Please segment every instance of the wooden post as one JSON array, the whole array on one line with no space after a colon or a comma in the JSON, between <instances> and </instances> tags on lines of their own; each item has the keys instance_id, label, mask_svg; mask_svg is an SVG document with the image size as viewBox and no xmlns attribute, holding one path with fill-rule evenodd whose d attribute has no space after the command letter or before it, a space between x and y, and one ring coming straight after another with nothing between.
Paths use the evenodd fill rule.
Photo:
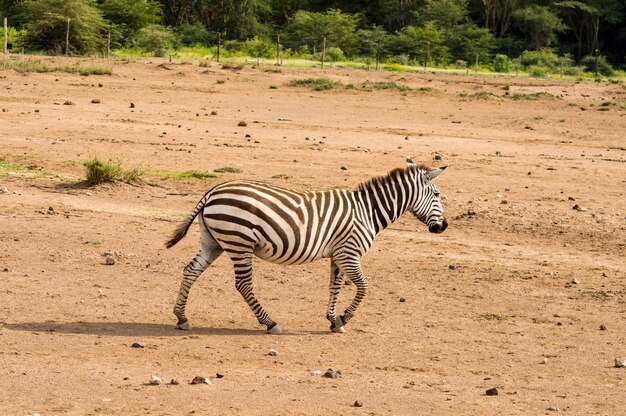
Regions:
<instances>
[{"instance_id":1,"label":"wooden post","mask_svg":"<svg viewBox=\"0 0 626 416\"><path fill-rule=\"evenodd\" d=\"M67 56L69 52L69 42L70 28L70 24L71 20L68 16L67 23L66 38L66 42L65 55Z\"/></svg>"},{"instance_id":2,"label":"wooden post","mask_svg":"<svg viewBox=\"0 0 626 416\"><path fill-rule=\"evenodd\" d=\"M595 49L595 76L596 80L598 78L599 66L599 53L598 49Z\"/></svg>"},{"instance_id":3,"label":"wooden post","mask_svg":"<svg viewBox=\"0 0 626 416\"><path fill-rule=\"evenodd\" d=\"M106 57L107 59L110 58L111 50L111 31L109 30L107 34L107 53Z\"/></svg>"},{"instance_id":4,"label":"wooden post","mask_svg":"<svg viewBox=\"0 0 626 416\"><path fill-rule=\"evenodd\" d=\"M477 52L475 55L475 73L477 76L478 70L479 56Z\"/></svg>"},{"instance_id":5,"label":"wooden post","mask_svg":"<svg viewBox=\"0 0 626 416\"><path fill-rule=\"evenodd\" d=\"M322 58L322 62L321 67L324 68L325 59L326 55L326 37L324 37L323 40L323 45Z\"/></svg>"},{"instance_id":6,"label":"wooden post","mask_svg":"<svg viewBox=\"0 0 626 416\"><path fill-rule=\"evenodd\" d=\"M379 39L377 43L376 62L376 70L378 71L380 68L380 58L381 46L381 42Z\"/></svg>"},{"instance_id":7,"label":"wooden post","mask_svg":"<svg viewBox=\"0 0 626 416\"><path fill-rule=\"evenodd\" d=\"M276 47L277 61L276 65L279 66L281 65L280 56L280 36L278 33L277 38Z\"/></svg>"},{"instance_id":8,"label":"wooden post","mask_svg":"<svg viewBox=\"0 0 626 416\"><path fill-rule=\"evenodd\" d=\"M220 62L220 56L221 38L221 33L218 32L218 36L217 53L217 62Z\"/></svg>"},{"instance_id":9,"label":"wooden post","mask_svg":"<svg viewBox=\"0 0 626 416\"><path fill-rule=\"evenodd\" d=\"M426 53L423 70L426 72L426 67L429 60L430 54L430 43L431 42L427 41L427 48Z\"/></svg>"},{"instance_id":10,"label":"wooden post","mask_svg":"<svg viewBox=\"0 0 626 416\"><path fill-rule=\"evenodd\" d=\"M3 53L6 54L8 53L8 28L7 17L4 17L3 22L4 20L4 34L3 49Z\"/></svg>"}]
</instances>

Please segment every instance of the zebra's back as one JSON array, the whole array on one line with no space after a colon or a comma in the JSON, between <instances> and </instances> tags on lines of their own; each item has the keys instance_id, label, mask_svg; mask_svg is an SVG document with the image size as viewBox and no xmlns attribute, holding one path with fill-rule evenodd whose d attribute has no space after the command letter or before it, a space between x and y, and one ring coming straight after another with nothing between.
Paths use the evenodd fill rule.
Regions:
<instances>
[{"instance_id":1,"label":"zebra's back","mask_svg":"<svg viewBox=\"0 0 626 416\"><path fill-rule=\"evenodd\" d=\"M254 181L232 181L217 186L208 194L202 213L204 221L211 234L226 251L235 252L253 251L256 256L272 262L284 264L301 264L332 255L333 251L347 239L354 225L354 200L351 190L332 190L309 192L300 192L290 189Z\"/></svg>"}]
</instances>

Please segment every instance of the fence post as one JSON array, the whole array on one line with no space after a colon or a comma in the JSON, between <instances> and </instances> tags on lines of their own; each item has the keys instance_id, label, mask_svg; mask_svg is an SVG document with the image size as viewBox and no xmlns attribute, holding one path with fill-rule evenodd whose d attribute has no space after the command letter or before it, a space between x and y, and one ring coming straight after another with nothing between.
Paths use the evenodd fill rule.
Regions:
<instances>
[{"instance_id":1,"label":"fence post","mask_svg":"<svg viewBox=\"0 0 626 416\"><path fill-rule=\"evenodd\" d=\"M278 33L277 38L276 47L277 61L276 65L279 66L281 65L280 58L280 36Z\"/></svg>"},{"instance_id":2,"label":"fence post","mask_svg":"<svg viewBox=\"0 0 626 416\"><path fill-rule=\"evenodd\" d=\"M478 53L476 53L475 56L475 73L477 76L478 71L479 57Z\"/></svg>"},{"instance_id":3,"label":"fence post","mask_svg":"<svg viewBox=\"0 0 626 416\"><path fill-rule=\"evenodd\" d=\"M599 66L599 50L597 49L595 49L595 76L596 80L598 78Z\"/></svg>"},{"instance_id":4,"label":"fence post","mask_svg":"<svg viewBox=\"0 0 626 416\"><path fill-rule=\"evenodd\" d=\"M107 59L110 58L111 50L111 31L109 30L107 34Z\"/></svg>"},{"instance_id":5,"label":"fence post","mask_svg":"<svg viewBox=\"0 0 626 416\"><path fill-rule=\"evenodd\" d=\"M322 60L322 68L324 68L325 59L326 55L326 37L323 38L323 43Z\"/></svg>"},{"instance_id":6,"label":"fence post","mask_svg":"<svg viewBox=\"0 0 626 416\"><path fill-rule=\"evenodd\" d=\"M3 53L6 54L8 53L8 28L7 17L4 17L3 22L4 20L4 28Z\"/></svg>"},{"instance_id":7,"label":"fence post","mask_svg":"<svg viewBox=\"0 0 626 416\"><path fill-rule=\"evenodd\" d=\"M66 42L65 55L68 56L69 50L69 44L70 26L71 18L68 17L67 20L66 40Z\"/></svg>"},{"instance_id":8,"label":"fence post","mask_svg":"<svg viewBox=\"0 0 626 416\"><path fill-rule=\"evenodd\" d=\"M377 43L376 62L376 70L378 71L380 68L380 60L381 46L381 42L379 39Z\"/></svg>"},{"instance_id":9,"label":"fence post","mask_svg":"<svg viewBox=\"0 0 626 416\"><path fill-rule=\"evenodd\" d=\"M220 60L220 56L221 38L221 33L218 32L218 36L217 51L217 61L219 64Z\"/></svg>"}]
</instances>

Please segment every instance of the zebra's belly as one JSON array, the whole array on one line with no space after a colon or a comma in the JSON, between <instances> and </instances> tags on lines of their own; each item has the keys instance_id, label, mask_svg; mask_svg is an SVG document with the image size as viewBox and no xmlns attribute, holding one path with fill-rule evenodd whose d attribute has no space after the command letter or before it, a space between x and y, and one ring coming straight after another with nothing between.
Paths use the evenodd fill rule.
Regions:
<instances>
[{"instance_id":1,"label":"zebra's belly","mask_svg":"<svg viewBox=\"0 0 626 416\"><path fill-rule=\"evenodd\" d=\"M295 265L308 263L323 258L327 258L331 256L331 252L329 248L323 247L306 247L302 246L296 247L288 247L284 249L266 241L261 241L254 247L254 255L259 258L276 264Z\"/></svg>"}]
</instances>

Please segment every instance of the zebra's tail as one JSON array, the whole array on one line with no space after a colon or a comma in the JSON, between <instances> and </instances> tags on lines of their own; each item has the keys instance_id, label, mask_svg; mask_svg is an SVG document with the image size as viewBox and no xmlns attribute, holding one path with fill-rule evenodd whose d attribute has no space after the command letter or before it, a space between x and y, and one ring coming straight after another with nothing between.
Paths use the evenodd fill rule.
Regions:
<instances>
[{"instance_id":1,"label":"zebra's tail","mask_svg":"<svg viewBox=\"0 0 626 416\"><path fill-rule=\"evenodd\" d=\"M185 220L178 225L172 234L170 239L165 243L165 248L170 248L177 244L180 240L184 238L187 233L189 228L198 214L199 214L205 205L210 191L198 202L198 203L194 209Z\"/></svg>"}]
</instances>

